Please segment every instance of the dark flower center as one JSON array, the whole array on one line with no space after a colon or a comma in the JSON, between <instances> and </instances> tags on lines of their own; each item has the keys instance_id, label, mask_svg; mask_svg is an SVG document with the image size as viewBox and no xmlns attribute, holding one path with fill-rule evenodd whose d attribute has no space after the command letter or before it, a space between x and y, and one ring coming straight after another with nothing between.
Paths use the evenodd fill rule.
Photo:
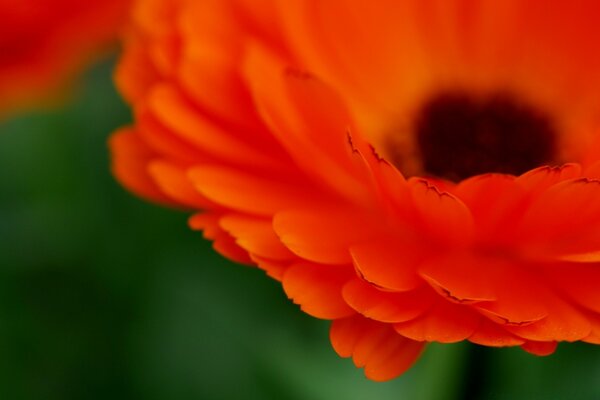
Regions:
<instances>
[{"instance_id":1,"label":"dark flower center","mask_svg":"<svg viewBox=\"0 0 600 400\"><path fill-rule=\"evenodd\" d=\"M417 143L425 173L438 177L457 181L478 174L490 172L520 174L532 168L552 162L555 156L557 135L549 119L537 110L517 102L509 95L499 94L481 99L458 93L446 93L435 97L423 106L416 121Z\"/></svg>"}]
</instances>

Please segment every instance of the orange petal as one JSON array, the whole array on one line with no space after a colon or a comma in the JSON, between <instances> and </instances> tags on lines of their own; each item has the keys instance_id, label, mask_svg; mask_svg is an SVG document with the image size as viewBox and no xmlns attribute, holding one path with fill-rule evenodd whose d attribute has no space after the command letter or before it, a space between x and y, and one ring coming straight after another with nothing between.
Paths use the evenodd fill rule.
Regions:
<instances>
[{"instance_id":1,"label":"orange petal","mask_svg":"<svg viewBox=\"0 0 600 400\"><path fill-rule=\"evenodd\" d=\"M178 202L187 207L198 209L215 208L215 204L200 194L194 187L186 174L186 170L168 162L162 161L155 161L150 164L149 172L158 186L160 187L162 191Z\"/></svg>"},{"instance_id":2,"label":"orange petal","mask_svg":"<svg viewBox=\"0 0 600 400\"><path fill-rule=\"evenodd\" d=\"M219 224L223 215L213 212L199 213L192 216L188 221L191 228L195 230L203 230L203 235L206 239L213 240L213 248L220 254L227 258L239 263L247 265L253 265L254 263L247 251L239 246L236 242L235 238L223 230Z\"/></svg>"},{"instance_id":3,"label":"orange petal","mask_svg":"<svg viewBox=\"0 0 600 400\"><path fill-rule=\"evenodd\" d=\"M279 211L310 203L313 197L309 188L304 187L301 182L284 182L280 180L265 178L243 172L238 169L214 166L201 166L190 169L189 176L196 189L212 201L227 207L257 215L271 216Z\"/></svg>"},{"instance_id":4,"label":"orange petal","mask_svg":"<svg viewBox=\"0 0 600 400\"><path fill-rule=\"evenodd\" d=\"M152 85L159 77L158 73L152 64L146 48L144 47L134 39L130 39L124 43L124 50L115 71L114 79L120 93L128 102L132 104L142 100L146 95Z\"/></svg>"},{"instance_id":5,"label":"orange petal","mask_svg":"<svg viewBox=\"0 0 600 400\"><path fill-rule=\"evenodd\" d=\"M467 306L457 305L446 300L440 298L431 309L421 316L413 320L396 324L394 326L395 330L402 335L414 340L421 341L433 341L445 343L459 342L468 338L474 333L478 326L481 317L476 314Z\"/></svg>"},{"instance_id":6,"label":"orange petal","mask_svg":"<svg viewBox=\"0 0 600 400\"><path fill-rule=\"evenodd\" d=\"M334 319L346 317L355 313L346 303L342 296L342 288L353 276L352 269L345 267L336 267L307 263L299 263L292 266L284 273L282 283L287 296L300 306L303 311L312 316L324 319Z\"/></svg>"},{"instance_id":7,"label":"orange petal","mask_svg":"<svg viewBox=\"0 0 600 400\"><path fill-rule=\"evenodd\" d=\"M554 286L567 295L581 306L587 309L600 313L600 263L561 263L545 266L544 270L544 274L550 277L554 283Z\"/></svg>"},{"instance_id":8,"label":"orange petal","mask_svg":"<svg viewBox=\"0 0 600 400\"><path fill-rule=\"evenodd\" d=\"M509 175L493 174L487 174L474 177L461 182L453 192L459 198L464 202L471 212L475 221L478 241L498 245L502 242L510 243L513 237L510 233L514 226L514 221L520 218L526 209L525 194L523 189L515 182L515 178Z\"/></svg>"},{"instance_id":9,"label":"orange petal","mask_svg":"<svg viewBox=\"0 0 600 400\"><path fill-rule=\"evenodd\" d=\"M275 230L281 240L293 253L305 259L326 264L352 264L349 248L353 245L367 240L375 234L375 228L369 218L361 214L361 210L353 207L340 205L334 205L311 208L305 208L294 211L286 211L276 214L273 222Z\"/></svg>"},{"instance_id":10,"label":"orange petal","mask_svg":"<svg viewBox=\"0 0 600 400\"><path fill-rule=\"evenodd\" d=\"M293 49L304 63L342 89L344 94L361 108L360 116L370 122L373 117L372 113L383 113L389 118L396 116L398 110L407 107L406 100L418 98L429 79L429 55L425 54L416 27L413 2L394 2L386 0L373 3L352 0L345 3L344 8L335 3L314 1L284 2L281 8L288 31L289 40L293 43Z\"/></svg>"},{"instance_id":11,"label":"orange petal","mask_svg":"<svg viewBox=\"0 0 600 400\"><path fill-rule=\"evenodd\" d=\"M529 340L545 342L550 341L574 341L583 339L590 334L592 330L590 320L580 311L554 294L542 290L538 290L537 295L544 304L548 311L548 315L542 319L526 325L520 326L505 325L506 330L514 334Z\"/></svg>"},{"instance_id":12,"label":"orange petal","mask_svg":"<svg viewBox=\"0 0 600 400\"><path fill-rule=\"evenodd\" d=\"M219 222L221 215L217 213L211 212L204 212L192 215L187 222L191 229L203 231L203 235L206 239L213 240L224 230L219 226Z\"/></svg>"},{"instance_id":13,"label":"orange petal","mask_svg":"<svg viewBox=\"0 0 600 400\"><path fill-rule=\"evenodd\" d=\"M157 155L151 151L133 130L125 128L113 134L110 140L109 144L112 154L112 171L119 181L130 190L140 196L162 203L169 205L174 205L175 203L170 197L166 196L152 178L148 172L148 166L152 160L157 159Z\"/></svg>"},{"instance_id":14,"label":"orange petal","mask_svg":"<svg viewBox=\"0 0 600 400\"><path fill-rule=\"evenodd\" d=\"M586 168L584 173L583 176L594 179L600 179L600 161L595 161L597 162L594 162ZM600 137L598 141L599 147L599 152L600 150Z\"/></svg>"},{"instance_id":15,"label":"orange petal","mask_svg":"<svg viewBox=\"0 0 600 400\"><path fill-rule=\"evenodd\" d=\"M545 259L572 257L581 254L594 253L600 251L600 201L600 181L581 178L561 182L553 186L541 194L533 203L521 222L515 233L517 238L523 245L522 251L530 257Z\"/></svg>"},{"instance_id":16,"label":"orange petal","mask_svg":"<svg viewBox=\"0 0 600 400\"><path fill-rule=\"evenodd\" d=\"M589 335L581 340L588 343L596 344L600 345L600 314L594 313L587 313L586 315L591 324L592 329Z\"/></svg>"},{"instance_id":17,"label":"orange petal","mask_svg":"<svg viewBox=\"0 0 600 400\"><path fill-rule=\"evenodd\" d=\"M426 280L439 292L449 300L459 303L471 303L494 300L497 298L494 286L494 278L505 270L503 263L491 258L478 257L467 253L466 254L450 255L430 258L419 266L419 273Z\"/></svg>"},{"instance_id":18,"label":"orange petal","mask_svg":"<svg viewBox=\"0 0 600 400\"><path fill-rule=\"evenodd\" d=\"M287 66L275 55L257 45L251 47L245 68L248 81L260 112L273 133L294 159L296 164L316 179L325 180L328 187L333 188L350 197L360 197L364 189L359 177L365 173L358 168L353 156L352 148L348 143L348 131L352 126L352 121L342 101L334 91L310 75Z\"/></svg>"},{"instance_id":19,"label":"orange petal","mask_svg":"<svg viewBox=\"0 0 600 400\"><path fill-rule=\"evenodd\" d=\"M579 164L571 163L556 167L548 166L540 167L527 172L517 178L516 182L524 187L530 195L536 195L544 191L554 185L565 180L577 178L581 176L582 169Z\"/></svg>"},{"instance_id":20,"label":"orange petal","mask_svg":"<svg viewBox=\"0 0 600 400\"><path fill-rule=\"evenodd\" d=\"M346 302L359 313L366 317L382 322L392 323L405 321L413 319L422 314L433 304L434 297L430 291L422 290L417 290L399 293L394 293L382 291L359 279L355 278L344 286L343 291L343 296Z\"/></svg>"},{"instance_id":21,"label":"orange petal","mask_svg":"<svg viewBox=\"0 0 600 400\"><path fill-rule=\"evenodd\" d=\"M360 316L355 316L333 321L330 332L330 337L334 350L342 357L352 357L356 367L365 367L365 375L370 379L377 381L387 381L400 375L411 367L420 355L424 347L424 343L408 339L397 334L390 325L372 321Z\"/></svg>"},{"instance_id":22,"label":"orange petal","mask_svg":"<svg viewBox=\"0 0 600 400\"><path fill-rule=\"evenodd\" d=\"M281 282L285 273L290 266L289 262L276 261L267 259L254 255L251 256L253 261L257 264L259 268L265 271L268 276L276 280Z\"/></svg>"},{"instance_id":23,"label":"orange petal","mask_svg":"<svg viewBox=\"0 0 600 400\"><path fill-rule=\"evenodd\" d=\"M213 247L218 253L227 258L233 261L241 264L250 265L254 264L247 251L243 249L236 243L235 239L226 232L222 232L214 238Z\"/></svg>"},{"instance_id":24,"label":"orange petal","mask_svg":"<svg viewBox=\"0 0 600 400\"><path fill-rule=\"evenodd\" d=\"M425 179L417 178L411 178L409 183L416 213L416 223L426 235L440 245L449 246L454 248L466 245L471 242L473 235L473 220L469 209L458 199L447 192L443 192L429 182Z\"/></svg>"},{"instance_id":25,"label":"orange petal","mask_svg":"<svg viewBox=\"0 0 600 400\"><path fill-rule=\"evenodd\" d=\"M508 332L501 326L485 318L480 320L480 322L474 333L468 338L469 341L476 344L495 347L517 346L525 343L525 340L514 335Z\"/></svg>"},{"instance_id":26,"label":"orange petal","mask_svg":"<svg viewBox=\"0 0 600 400\"><path fill-rule=\"evenodd\" d=\"M538 276L527 272L531 266L524 264L515 264L511 261L496 260L492 259L490 263L490 282L493 286L494 300L475 303L473 307L481 313L495 322L507 326L522 326L534 323L546 317L549 312L546 301L540 294L546 290L540 283Z\"/></svg>"},{"instance_id":27,"label":"orange petal","mask_svg":"<svg viewBox=\"0 0 600 400\"><path fill-rule=\"evenodd\" d=\"M391 219L399 226L407 223L408 217L412 211L410 208L411 199L408 184L401 172L393 165L389 163L375 154L376 163L370 162L370 168L377 183L380 194L379 201L381 205L390 216Z\"/></svg>"},{"instance_id":28,"label":"orange petal","mask_svg":"<svg viewBox=\"0 0 600 400\"><path fill-rule=\"evenodd\" d=\"M398 241L373 240L368 242L363 243L352 246L350 250L355 268L365 280L377 286L395 291L406 291L414 289L422 283L422 279L420 279L416 272L417 267L421 261L423 254L414 247L407 245L402 245L402 242Z\"/></svg>"},{"instance_id":29,"label":"orange petal","mask_svg":"<svg viewBox=\"0 0 600 400\"><path fill-rule=\"evenodd\" d=\"M180 2L166 2L152 0L136 3L131 12L131 20L136 24L140 31L147 35L151 38L151 42L147 46L153 63L161 75L166 76L171 75L175 67L179 44L176 29L176 17L181 7Z\"/></svg>"},{"instance_id":30,"label":"orange petal","mask_svg":"<svg viewBox=\"0 0 600 400\"><path fill-rule=\"evenodd\" d=\"M250 28L245 22L243 6L239 1L204 0L188 2L178 17L179 29L182 33L182 55L177 71L177 77L183 89L200 107L209 113L246 130L255 128L259 123L258 116L248 90L241 78L239 68L243 55L243 43ZM256 11L257 5L255 0L251 11Z\"/></svg>"},{"instance_id":31,"label":"orange petal","mask_svg":"<svg viewBox=\"0 0 600 400\"><path fill-rule=\"evenodd\" d=\"M205 162L209 159L206 153L201 151L173 133L162 124L148 109L143 103L134 108L134 111L140 138L146 143L146 146L150 148L158 154L167 158L174 162L184 165L191 165L197 163Z\"/></svg>"},{"instance_id":32,"label":"orange petal","mask_svg":"<svg viewBox=\"0 0 600 400\"><path fill-rule=\"evenodd\" d=\"M425 263L419 268L422 274L438 292L452 302L468 304L496 323L508 326L521 326L534 323L546 317L550 311L547 307L546 299L539 294L545 292L544 286L540 284L538 276L528 272L533 266L497 257L477 256L470 254L457 255L436 258Z\"/></svg>"},{"instance_id":33,"label":"orange petal","mask_svg":"<svg viewBox=\"0 0 600 400\"><path fill-rule=\"evenodd\" d=\"M285 168L281 163L276 161L279 154L266 155L255 142L250 145L233 136L222 127L209 119L195 108L175 87L167 84L160 84L153 87L148 99L148 108L163 126L189 145L194 146L213 158L236 164L262 166L274 169ZM253 137L252 133L248 131L248 137Z\"/></svg>"},{"instance_id":34,"label":"orange petal","mask_svg":"<svg viewBox=\"0 0 600 400\"><path fill-rule=\"evenodd\" d=\"M522 349L532 354L539 356L546 356L550 355L554 353L557 347L558 343L554 341L548 342L542 342L528 341L521 345Z\"/></svg>"},{"instance_id":35,"label":"orange petal","mask_svg":"<svg viewBox=\"0 0 600 400\"><path fill-rule=\"evenodd\" d=\"M294 259L294 255L285 247L281 243L274 231L270 219L262 219L245 216L238 214L229 214L220 219L220 226L235 238L237 244L251 254L264 258L282 261Z\"/></svg>"}]
</instances>

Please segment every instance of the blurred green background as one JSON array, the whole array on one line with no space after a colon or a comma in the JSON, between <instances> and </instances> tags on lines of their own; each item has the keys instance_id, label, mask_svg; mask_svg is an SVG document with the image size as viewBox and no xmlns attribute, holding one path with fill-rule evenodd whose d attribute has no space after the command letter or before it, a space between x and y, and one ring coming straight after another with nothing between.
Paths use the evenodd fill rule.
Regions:
<instances>
[{"instance_id":1,"label":"blurred green background","mask_svg":"<svg viewBox=\"0 0 600 400\"><path fill-rule=\"evenodd\" d=\"M110 132L131 119L111 82L112 62L105 62L89 70L71 102L60 110L31 113L0 123L0 399L64 400L75 399L287 399L298 400L345 399L398 399L421 400L470 399L558 399L587 400L600 399L600 347L582 344L563 344L550 358L537 358L517 349L489 349L466 344L431 346L416 366L403 376L388 383L370 383L352 363L335 355L328 342L328 323L307 317L288 301L279 285L257 270L236 265L218 257L200 235L187 229L185 214L144 203L121 189L109 174L106 141Z\"/></svg>"}]
</instances>

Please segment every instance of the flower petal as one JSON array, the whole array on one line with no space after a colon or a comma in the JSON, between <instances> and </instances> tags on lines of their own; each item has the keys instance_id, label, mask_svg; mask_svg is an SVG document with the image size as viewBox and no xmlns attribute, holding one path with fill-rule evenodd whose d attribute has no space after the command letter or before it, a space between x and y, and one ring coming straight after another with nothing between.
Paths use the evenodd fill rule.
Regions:
<instances>
[{"instance_id":1,"label":"flower petal","mask_svg":"<svg viewBox=\"0 0 600 400\"><path fill-rule=\"evenodd\" d=\"M424 179L418 178L412 178L409 183L416 213L415 218L416 218L415 225L419 228L432 240L439 245L457 247L465 246L471 242L473 235L473 220L469 210L461 201L451 194L441 191L434 185Z\"/></svg>"},{"instance_id":2,"label":"flower petal","mask_svg":"<svg viewBox=\"0 0 600 400\"><path fill-rule=\"evenodd\" d=\"M330 332L330 337L334 350L342 357L352 357L356 367L365 367L365 375L369 378L376 381L386 381L394 378L401 374L413 365L420 355L426 343L411 340L397 334L389 325L370 320L360 316L355 316L333 321Z\"/></svg>"},{"instance_id":3,"label":"flower petal","mask_svg":"<svg viewBox=\"0 0 600 400\"><path fill-rule=\"evenodd\" d=\"M574 341L583 339L590 334L592 330L590 320L580 311L554 294L540 290L536 294L544 304L548 311L548 315L538 321L526 325L520 326L504 325L509 332L529 340L545 342L548 341Z\"/></svg>"},{"instance_id":4,"label":"flower petal","mask_svg":"<svg viewBox=\"0 0 600 400\"><path fill-rule=\"evenodd\" d=\"M594 179L600 179L600 161L595 161L590 164L585 170L583 176ZM598 156L594 157L594 160L598 160L599 157L600 159L600 139L599 137L597 146Z\"/></svg>"},{"instance_id":5,"label":"flower petal","mask_svg":"<svg viewBox=\"0 0 600 400\"><path fill-rule=\"evenodd\" d=\"M300 306L303 311L317 318L330 319L343 318L355 314L354 310L347 305L342 296L342 287L354 276L349 268L328 266L309 263L299 263L292 266L284 273L282 283L287 296Z\"/></svg>"},{"instance_id":6,"label":"flower petal","mask_svg":"<svg viewBox=\"0 0 600 400\"><path fill-rule=\"evenodd\" d=\"M597 262L593 263L561 263L544 266L544 274L550 277L555 287L567 295L581 306L587 309L600 313L600 263Z\"/></svg>"},{"instance_id":7,"label":"flower petal","mask_svg":"<svg viewBox=\"0 0 600 400\"><path fill-rule=\"evenodd\" d=\"M377 234L377 227L356 208L339 204L338 206L331 205L278 212L275 216L273 224L276 232L285 246L301 258L325 264L352 264L349 248L357 243L364 242Z\"/></svg>"},{"instance_id":8,"label":"flower petal","mask_svg":"<svg viewBox=\"0 0 600 400\"><path fill-rule=\"evenodd\" d=\"M202 114L173 86L164 84L154 86L148 97L148 109L164 127L189 145L197 148L206 153L208 157L215 158L228 163L256 166L274 169L285 169L285 164L277 161L278 153L266 154L256 143L248 144L229 134L224 127L218 125Z\"/></svg>"},{"instance_id":9,"label":"flower petal","mask_svg":"<svg viewBox=\"0 0 600 400\"><path fill-rule=\"evenodd\" d=\"M554 353L557 347L558 343L553 341L549 342L544 342L528 341L521 345L522 349L532 354L539 356L546 356L550 355Z\"/></svg>"},{"instance_id":10,"label":"flower petal","mask_svg":"<svg viewBox=\"0 0 600 400\"><path fill-rule=\"evenodd\" d=\"M504 269L503 263L491 258L478 257L467 253L453 256L449 255L431 258L422 264L419 268L420 275L426 280L447 299L459 303L470 303L495 300L497 296L494 289L494 279L499 273L498 269Z\"/></svg>"},{"instance_id":11,"label":"flower petal","mask_svg":"<svg viewBox=\"0 0 600 400\"><path fill-rule=\"evenodd\" d=\"M222 232L214 238L213 247L218 253L227 258L233 261L241 264L250 265L254 264L247 251L243 249L237 244L235 240L232 236L225 232Z\"/></svg>"},{"instance_id":12,"label":"flower petal","mask_svg":"<svg viewBox=\"0 0 600 400\"><path fill-rule=\"evenodd\" d=\"M273 230L272 224L270 219L262 219L236 214L230 214L221 218L220 222L220 226L235 238L238 245L253 255L268 259L281 261L292 260L296 257L283 245Z\"/></svg>"},{"instance_id":13,"label":"flower petal","mask_svg":"<svg viewBox=\"0 0 600 400\"><path fill-rule=\"evenodd\" d=\"M255 255L251 255L252 260L256 263L259 268L265 271L268 276L276 280L281 282L285 273L290 267L290 263L288 262L276 261L263 258Z\"/></svg>"},{"instance_id":14,"label":"flower petal","mask_svg":"<svg viewBox=\"0 0 600 400\"><path fill-rule=\"evenodd\" d=\"M544 191L557 183L567 180L577 178L581 176L582 169L579 164L571 163L556 167L545 166L534 169L523 174L516 179L516 182L524 187L530 195L536 195Z\"/></svg>"},{"instance_id":15,"label":"flower petal","mask_svg":"<svg viewBox=\"0 0 600 400\"><path fill-rule=\"evenodd\" d=\"M352 121L342 101L336 93L314 77L285 65L278 57L260 46L250 47L246 68L246 74L258 108L272 132L291 155L296 164L316 179L325 181L328 187L338 190L351 198L363 196L364 188L359 178L367 173L355 162L352 149L348 142L348 131L352 126Z\"/></svg>"},{"instance_id":16,"label":"flower petal","mask_svg":"<svg viewBox=\"0 0 600 400\"><path fill-rule=\"evenodd\" d=\"M523 245L523 251L530 257L545 259L559 259L580 254L592 253L600 251L600 187L600 181L581 178L561 182L553 186L541 194L533 203L525 215L515 233L517 238Z\"/></svg>"},{"instance_id":17,"label":"flower petal","mask_svg":"<svg viewBox=\"0 0 600 400\"><path fill-rule=\"evenodd\" d=\"M190 169L189 176L197 190L211 200L224 206L257 215L270 216L281 210L300 206L310 202L312 197L309 189L303 187L301 183L291 182L285 182L275 179L270 179L243 172L238 169L213 166L200 166Z\"/></svg>"},{"instance_id":18,"label":"flower petal","mask_svg":"<svg viewBox=\"0 0 600 400\"><path fill-rule=\"evenodd\" d=\"M215 208L215 204L200 194L194 187L188 177L185 169L165 161L155 161L149 164L149 173L163 192L176 201L184 206L198 209Z\"/></svg>"},{"instance_id":19,"label":"flower petal","mask_svg":"<svg viewBox=\"0 0 600 400\"><path fill-rule=\"evenodd\" d=\"M459 198L466 204L474 218L477 232L477 242L488 243L498 247L504 244L510 244L513 239L511 232L514 228L514 221L520 219L526 209L525 192L515 181L513 176L499 174L487 174L474 177L461 182L453 192Z\"/></svg>"},{"instance_id":20,"label":"flower petal","mask_svg":"<svg viewBox=\"0 0 600 400\"><path fill-rule=\"evenodd\" d=\"M395 293L382 291L359 279L355 278L344 286L343 291L343 296L346 302L359 313L366 317L382 322L392 323L401 322L413 319L424 313L433 304L434 296L430 291L424 290L415 290L407 292Z\"/></svg>"},{"instance_id":21,"label":"flower petal","mask_svg":"<svg viewBox=\"0 0 600 400\"><path fill-rule=\"evenodd\" d=\"M467 306L457 305L444 299L440 298L426 313L416 319L400 323L394 325L394 329L402 335L411 339L419 341L433 341L445 343L459 342L468 338L475 332L479 323L480 317Z\"/></svg>"},{"instance_id":22,"label":"flower petal","mask_svg":"<svg viewBox=\"0 0 600 400\"><path fill-rule=\"evenodd\" d=\"M193 215L189 218L188 223L191 229L195 230L202 231L204 238L211 240L214 240L223 230L221 226L219 225L219 221L222 216L220 213L214 212L201 212Z\"/></svg>"},{"instance_id":23,"label":"flower petal","mask_svg":"<svg viewBox=\"0 0 600 400\"><path fill-rule=\"evenodd\" d=\"M151 161L159 158L151 151L133 130L125 128L112 135L109 143L112 153L112 170L114 174L120 181L124 185L130 190L140 196L159 202L171 205L176 203L163 192L151 177L148 171L148 166Z\"/></svg>"},{"instance_id":24,"label":"flower petal","mask_svg":"<svg viewBox=\"0 0 600 400\"><path fill-rule=\"evenodd\" d=\"M476 344L495 347L515 346L522 345L526 341L506 331L502 326L484 318L480 320L480 322L474 333L468 338L469 341Z\"/></svg>"},{"instance_id":25,"label":"flower petal","mask_svg":"<svg viewBox=\"0 0 600 400\"><path fill-rule=\"evenodd\" d=\"M403 246L401 241L387 241L382 239L359 244L350 247L350 251L354 265L359 274L367 281L383 288L395 291L408 291L414 289L422 283L422 279L420 279L416 272L418 266L423 256L415 247L411 247L407 245Z\"/></svg>"}]
</instances>

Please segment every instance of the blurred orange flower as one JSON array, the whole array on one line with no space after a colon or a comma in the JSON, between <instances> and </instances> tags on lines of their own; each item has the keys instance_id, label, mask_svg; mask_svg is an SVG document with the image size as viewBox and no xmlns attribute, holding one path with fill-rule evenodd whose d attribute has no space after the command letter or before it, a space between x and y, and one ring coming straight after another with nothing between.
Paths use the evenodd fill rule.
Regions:
<instances>
[{"instance_id":1,"label":"blurred orange flower","mask_svg":"<svg viewBox=\"0 0 600 400\"><path fill-rule=\"evenodd\" d=\"M600 112L600 3L591 0L570 4L560 1L428 1L208 0L202 1L140 1L116 78L121 91L135 110L135 126L118 131L111 140L116 177L131 191L167 205L202 210L190 219L191 227L203 230L219 252L236 261L257 265L283 284L284 292L308 314L333 321L330 339L339 355L351 358L373 380L388 380L400 374L414 363L426 343L467 341L486 346L518 346L537 355L551 354L559 341L600 343L600 152L597 143Z\"/></svg>"},{"instance_id":2,"label":"blurred orange flower","mask_svg":"<svg viewBox=\"0 0 600 400\"><path fill-rule=\"evenodd\" d=\"M57 96L61 86L87 62L101 50L106 50L109 43L115 40L119 29L124 21L129 5L127 0L82 1L76 0L0 0L0 100L0 114Z\"/></svg>"}]
</instances>

